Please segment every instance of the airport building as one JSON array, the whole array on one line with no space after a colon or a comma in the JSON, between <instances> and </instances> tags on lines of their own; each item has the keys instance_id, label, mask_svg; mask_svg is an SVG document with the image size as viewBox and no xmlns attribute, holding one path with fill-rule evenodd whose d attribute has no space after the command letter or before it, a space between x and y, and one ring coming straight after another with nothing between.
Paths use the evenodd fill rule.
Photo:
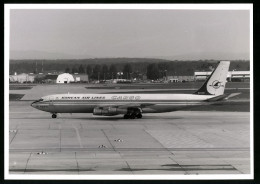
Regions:
<instances>
[{"instance_id":1,"label":"airport building","mask_svg":"<svg viewBox=\"0 0 260 184\"><path fill-rule=\"evenodd\" d=\"M194 76L167 76L167 81L170 82L189 82L194 81Z\"/></svg>"},{"instance_id":2,"label":"airport building","mask_svg":"<svg viewBox=\"0 0 260 184\"><path fill-rule=\"evenodd\" d=\"M21 74L10 75L9 78L9 82L25 83L30 82L30 83L34 82L34 80L35 76L30 74L23 73Z\"/></svg>"},{"instance_id":3,"label":"airport building","mask_svg":"<svg viewBox=\"0 0 260 184\"><path fill-rule=\"evenodd\" d=\"M56 82L57 83L68 83L76 81L75 80L73 76L71 74L67 73L63 73L63 74L58 75Z\"/></svg>"},{"instance_id":4,"label":"airport building","mask_svg":"<svg viewBox=\"0 0 260 184\"><path fill-rule=\"evenodd\" d=\"M87 74L74 74L74 77L73 75L75 82L81 82L86 83L84 82L89 82L89 78Z\"/></svg>"},{"instance_id":5,"label":"airport building","mask_svg":"<svg viewBox=\"0 0 260 184\"><path fill-rule=\"evenodd\" d=\"M72 75L68 73L64 73L59 75L57 74L50 74L52 73L45 74L41 73L37 74L25 74L27 73L18 74L17 76L16 72L14 75L9 75L9 82L12 83L34 83L32 82L41 83L61 83L80 82L89 82L89 80L88 75L84 74L85 75L78 74Z\"/></svg>"},{"instance_id":6,"label":"airport building","mask_svg":"<svg viewBox=\"0 0 260 184\"><path fill-rule=\"evenodd\" d=\"M250 71L231 71L229 72L228 73L228 77L227 75L228 81L234 82L238 81L249 82L250 80Z\"/></svg>"},{"instance_id":7,"label":"airport building","mask_svg":"<svg viewBox=\"0 0 260 184\"><path fill-rule=\"evenodd\" d=\"M234 82L243 81L245 82L250 80L250 71L229 71L227 76L227 80L231 82L233 81ZM209 72L195 72L194 75L195 81L205 80L208 76L210 76L212 72L211 71Z\"/></svg>"}]
</instances>

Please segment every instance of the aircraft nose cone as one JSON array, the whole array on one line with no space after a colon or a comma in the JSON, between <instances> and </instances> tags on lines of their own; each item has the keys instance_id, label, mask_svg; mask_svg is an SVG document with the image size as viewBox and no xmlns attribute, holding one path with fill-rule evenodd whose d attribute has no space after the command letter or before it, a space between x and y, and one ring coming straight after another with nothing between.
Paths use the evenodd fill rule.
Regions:
<instances>
[{"instance_id":1,"label":"aircraft nose cone","mask_svg":"<svg viewBox=\"0 0 260 184\"><path fill-rule=\"evenodd\" d=\"M34 102L36 101L32 102L31 106L34 108L36 108L36 102Z\"/></svg>"}]
</instances>

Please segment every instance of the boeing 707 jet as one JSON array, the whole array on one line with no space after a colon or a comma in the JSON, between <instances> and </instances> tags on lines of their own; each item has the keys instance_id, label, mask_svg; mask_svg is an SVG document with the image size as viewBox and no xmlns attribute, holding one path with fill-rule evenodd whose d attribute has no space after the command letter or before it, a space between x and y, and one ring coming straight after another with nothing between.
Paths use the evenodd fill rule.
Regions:
<instances>
[{"instance_id":1,"label":"boeing 707 jet","mask_svg":"<svg viewBox=\"0 0 260 184\"><path fill-rule=\"evenodd\" d=\"M220 61L218 65L199 90L192 94L58 94L45 96L31 104L31 106L37 109L52 113L52 118L56 118L58 113L92 113L95 115L112 116L122 114L125 119L129 119L142 118L142 113L154 113L169 112L191 107L211 104L231 97L238 94L224 94L224 92L230 61Z\"/></svg>"}]
</instances>

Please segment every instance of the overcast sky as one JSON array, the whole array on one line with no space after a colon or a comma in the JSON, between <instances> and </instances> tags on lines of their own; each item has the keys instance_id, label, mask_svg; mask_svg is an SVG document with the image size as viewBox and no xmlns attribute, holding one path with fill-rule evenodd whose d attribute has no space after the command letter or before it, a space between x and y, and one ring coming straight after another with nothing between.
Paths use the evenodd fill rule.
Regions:
<instances>
[{"instance_id":1,"label":"overcast sky","mask_svg":"<svg viewBox=\"0 0 260 184\"><path fill-rule=\"evenodd\" d=\"M249 11L243 10L156 10L54 10L11 10L10 19L10 51L41 51L55 53L62 53L70 55L80 55L96 57L138 57L169 56L201 54L213 53L212 57L214 57L214 53L243 54L249 57L249 45L250 41L249 26Z\"/></svg>"}]
</instances>

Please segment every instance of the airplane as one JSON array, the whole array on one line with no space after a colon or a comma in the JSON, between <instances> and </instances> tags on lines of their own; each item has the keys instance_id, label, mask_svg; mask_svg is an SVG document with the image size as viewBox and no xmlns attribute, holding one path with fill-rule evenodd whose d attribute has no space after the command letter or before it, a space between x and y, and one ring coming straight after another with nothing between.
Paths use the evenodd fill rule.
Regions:
<instances>
[{"instance_id":1,"label":"airplane","mask_svg":"<svg viewBox=\"0 0 260 184\"><path fill-rule=\"evenodd\" d=\"M108 116L123 115L124 119L129 119L142 118L142 114L147 113L158 113L176 111L181 109L212 104L221 101L226 100L231 97L238 95L240 93L224 94L224 92L228 70L230 65L230 61L220 61L218 65L205 82L195 93L191 94L57 94L45 96L33 102L31 106L39 110L40 110L52 113L52 118L56 118L58 113L93 113L93 115Z\"/></svg>"}]
</instances>

